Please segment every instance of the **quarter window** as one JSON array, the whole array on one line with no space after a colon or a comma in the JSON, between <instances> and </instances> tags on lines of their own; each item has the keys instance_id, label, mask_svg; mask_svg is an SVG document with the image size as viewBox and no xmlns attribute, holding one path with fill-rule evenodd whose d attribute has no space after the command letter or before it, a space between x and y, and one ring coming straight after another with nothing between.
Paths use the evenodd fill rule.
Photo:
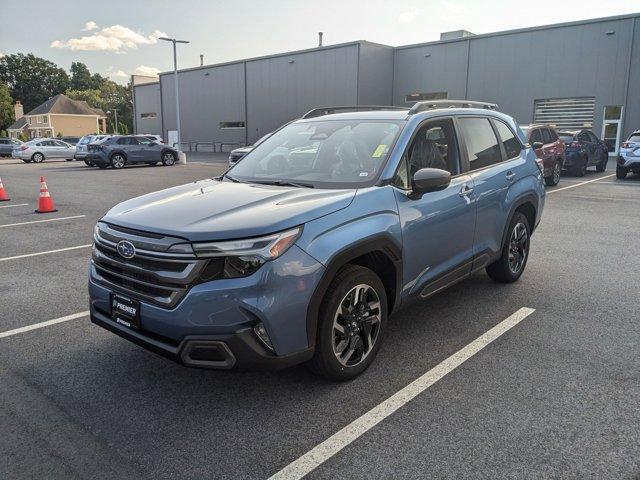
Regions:
<instances>
[{"instance_id":1,"label":"quarter window","mask_svg":"<svg viewBox=\"0 0 640 480\"><path fill-rule=\"evenodd\" d=\"M501 151L496 136L490 123L487 118L460 118L460 122L463 127L465 139L469 156L470 170L474 170L482 168L498 163L502 161Z\"/></svg>"},{"instance_id":2,"label":"quarter window","mask_svg":"<svg viewBox=\"0 0 640 480\"><path fill-rule=\"evenodd\" d=\"M520 155L521 145L519 141L515 136L513 132L509 129L507 125L500 121L495 121L495 124L502 143L504 147L507 159L515 158Z\"/></svg>"}]
</instances>

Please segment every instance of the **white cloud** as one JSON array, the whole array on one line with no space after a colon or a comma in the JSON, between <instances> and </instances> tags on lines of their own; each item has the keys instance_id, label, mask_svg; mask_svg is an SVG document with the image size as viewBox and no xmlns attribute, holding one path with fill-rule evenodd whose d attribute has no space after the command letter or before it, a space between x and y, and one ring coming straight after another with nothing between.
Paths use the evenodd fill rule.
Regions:
<instances>
[{"instance_id":1,"label":"white cloud","mask_svg":"<svg viewBox=\"0 0 640 480\"><path fill-rule=\"evenodd\" d=\"M440 2L444 9L453 14L460 15L466 14L470 14L470 10L466 7L457 3L450 1L446 0L442 0Z\"/></svg>"},{"instance_id":2,"label":"white cloud","mask_svg":"<svg viewBox=\"0 0 640 480\"><path fill-rule=\"evenodd\" d=\"M65 41L59 40L54 41L50 44L50 48L69 49L73 51L105 51L117 53L123 53L128 49L135 49L140 45L148 45L157 43L158 37L167 36L162 31L156 30L148 36L121 25L115 25L103 28L99 31L87 36L83 36L79 38L72 38ZM92 22L87 22L87 25Z\"/></svg>"},{"instance_id":3,"label":"white cloud","mask_svg":"<svg viewBox=\"0 0 640 480\"><path fill-rule=\"evenodd\" d=\"M129 76L127 73L122 70L114 70L115 71L111 71L109 74L110 77L121 78L128 78Z\"/></svg>"},{"instance_id":4,"label":"white cloud","mask_svg":"<svg viewBox=\"0 0 640 480\"><path fill-rule=\"evenodd\" d=\"M141 65L135 69L133 73L134 75L153 76L158 76L161 70L155 67L152 67Z\"/></svg>"},{"instance_id":5,"label":"white cloud","mask_svg":"<svg viewBox=\"0 0 640 480\"><path fill-rule=\"evenodd\" d=\"M83 27L82 31L90 31L95 30L99 28L96 22L92 21L88 21L87 23L86 21L84 28Z\"/></svg>"},{"instance_id":6,"label":"white cloud","mask_svg":"<svg viewBox=\"0 0 640 480\"><path fill-rule=\"evenodd\" d=\"M403 23L413 23L418 15L418 11L416 9L412 9L412 10L405 11L400 14L398 18L399 21Z\"/></svg>"}]
</instances>

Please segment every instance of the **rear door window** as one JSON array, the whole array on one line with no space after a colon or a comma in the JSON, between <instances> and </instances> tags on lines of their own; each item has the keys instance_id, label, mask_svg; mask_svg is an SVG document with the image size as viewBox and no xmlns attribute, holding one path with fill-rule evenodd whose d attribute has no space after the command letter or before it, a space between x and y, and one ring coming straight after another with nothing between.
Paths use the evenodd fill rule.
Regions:
<instances>
[{"instance_id":1,"label":"rear door window","mask_svg":"<svg viewBox=\"0 0 640 480\"><path fill-rule=\"evenodd\" d=\"M478 117L460 117L460 123L462 126L469 156L470 170L472 171L498 163L502 161L502 156L500 147L494 131L488 118Z\"/></svg>"},{"instance_id":2,"label":"rear door window","mask_svg":"<svg viewBox=\"0 0 640 480\"><path fill-rule=\"evenodd\" d=\"M550 132L549 129L545 128L544 128L542 129L541 130L542 134L543 142L545 145L548 144L553 143L553 140Z\"/></svg>"},{"instance_id":3,"label":"rear door window","mask_svg":"<svg viewBox=\"0 0 640 480\"><path fill-rule=\"evenodd\" d=\"M500 121L495 121L494 123L498 132L506 154L507 159L511 159L519 156L522 147L520 142L512 131L507 125Z\"/></svg>"}]
</instances>

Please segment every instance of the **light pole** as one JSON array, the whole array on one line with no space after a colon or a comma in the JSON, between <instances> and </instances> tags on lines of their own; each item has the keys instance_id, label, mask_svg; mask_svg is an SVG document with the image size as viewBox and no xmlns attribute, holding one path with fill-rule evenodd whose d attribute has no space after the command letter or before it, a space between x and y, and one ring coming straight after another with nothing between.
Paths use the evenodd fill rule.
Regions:
<instances>
[{"instance_id":1,"label":"light pole","mask_svg":"<svg viewBox=\"0 0 640 480\"><path fill-rule=\"evenodd\" d=\"M176 44L179 43L187 44L190 41L182 40L178 40L174 38L160 37L159 36L159 40L162 40L172 42L173 46L174 70L174 84L176 107L177 140L177 148L179 156L181 156L181 132L180 115L180 111L178 89L177 57L176 48Z\"/></svg>"},{"instance_id":2,"label":"light pole","mask_svg":"<svg viewBox=\"0 0 640 480\"><path fill-rule=\"evenodd\" d=\"M113 110L115 118L115 132L114 132L117 136L118 132L118 110L114 108L111 110ZM112 111L107 111L107 114L110 114L111 112Z\"/></svg>"}]
</instances>

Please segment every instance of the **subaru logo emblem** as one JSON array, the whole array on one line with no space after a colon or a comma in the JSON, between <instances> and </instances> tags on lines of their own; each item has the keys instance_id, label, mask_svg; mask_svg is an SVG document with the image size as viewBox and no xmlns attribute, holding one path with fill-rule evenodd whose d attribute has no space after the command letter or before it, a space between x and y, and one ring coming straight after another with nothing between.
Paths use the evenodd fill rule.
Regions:
<instances>
[{"instance_id":1,"label":"subaru logo emblem","mask_svg":"<svg viewBox=\"0 0 640 480\"><path fill-rule=\"evenodd\" d=\"M130 259L134 257L135 253L135 246L130 242L126 240L121 240L117 245L117 250L120 255L121 256L126 259Z\"/></svg>"}]
</instances>

